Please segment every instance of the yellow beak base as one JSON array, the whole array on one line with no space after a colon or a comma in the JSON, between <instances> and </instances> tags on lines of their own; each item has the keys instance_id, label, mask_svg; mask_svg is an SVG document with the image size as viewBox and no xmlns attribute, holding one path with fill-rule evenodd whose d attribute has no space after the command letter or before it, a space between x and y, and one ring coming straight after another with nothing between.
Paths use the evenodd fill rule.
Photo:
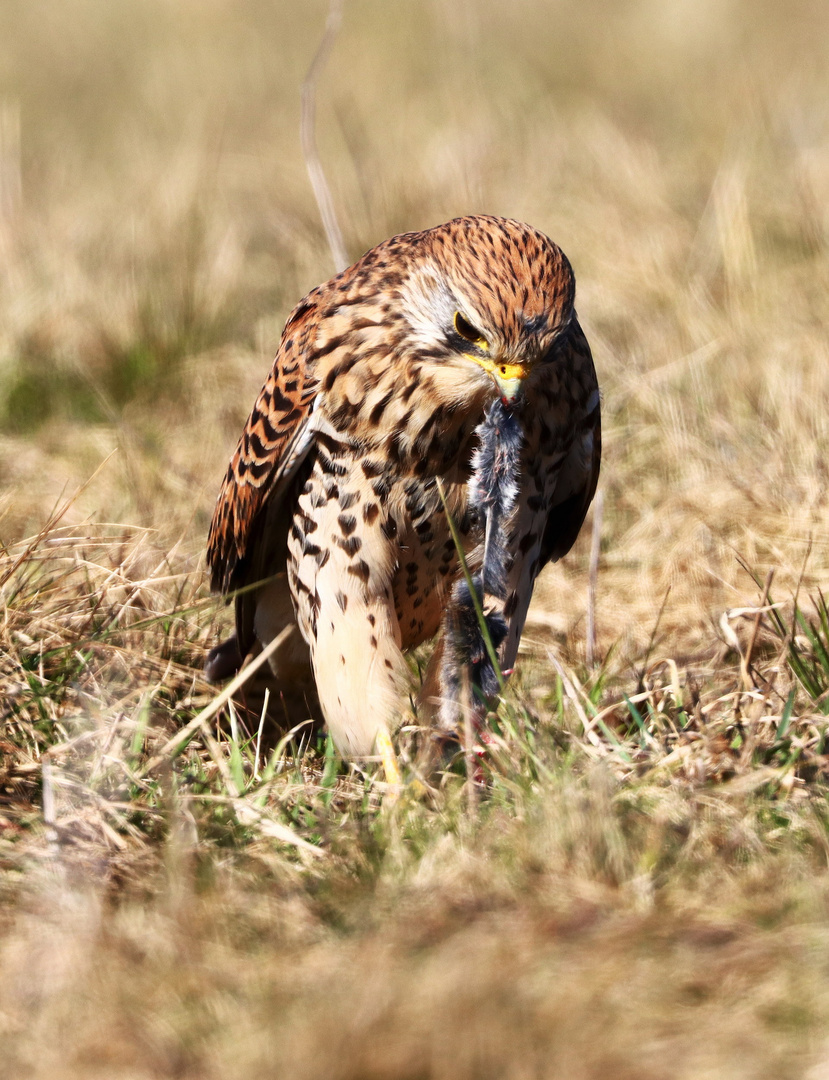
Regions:
<instances>
[{"instance_id":1,"label":"yellow beak base","mask_svg":"<svg viewBox=\"0 0 829 1080\"><path fill-rule=\"evenodd\" d=\"M503 362L499 362L486 358L471 356L469 358L473 360L486 370L492 377L496 384L504 401L511 404L520 392L523 381L529 373L529 369L526 365Z\"/></svg>"}]
</instances>

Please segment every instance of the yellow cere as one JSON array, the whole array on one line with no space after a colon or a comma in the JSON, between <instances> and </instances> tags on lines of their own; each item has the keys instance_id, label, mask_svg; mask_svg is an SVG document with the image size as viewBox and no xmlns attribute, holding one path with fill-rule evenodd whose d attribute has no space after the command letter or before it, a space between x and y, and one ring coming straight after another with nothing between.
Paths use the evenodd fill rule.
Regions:
<instances>
[{"instance_id":1,"label":"yellow cere","mask_svg":"<svg viewBox=\"0 0 829 1080\"><path fill-rule=\"evenodd\" d=\"M528 375L528 368L521 364L500 362L485 358L467 354L468 358L476 362L495 378L501 381L523 380Z\"/></svg>"}]
</instances>

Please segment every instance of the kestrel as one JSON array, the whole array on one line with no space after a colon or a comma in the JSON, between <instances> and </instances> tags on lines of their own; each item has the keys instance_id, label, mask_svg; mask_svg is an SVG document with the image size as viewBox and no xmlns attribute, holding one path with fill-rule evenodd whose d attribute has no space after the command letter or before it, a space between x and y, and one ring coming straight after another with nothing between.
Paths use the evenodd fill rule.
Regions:
<instances>
[{"instance_id":1,"label":"kestrel","mask_svg":"<svg viewBox=\"0 0 829 1080\"><path fill-rule=\"evenodd\" d=\"M209 653L205 672L216 681L238 669L244 657L292 626L269 661L278 684L288 689L312 667L324 719L339 750L353 759L381 754L388 774L394 773L390 736L404 719L410 675L404 652L441 632L419 699L433 724L444 730L458 724L463 692L491 694L496 686L480 623L482 610L502 670L512 669L538 571L571 549L595 491L601 454L600 397L591 354L574 309L575 279L567 258L549 238L523 222L489 216L468 216L422 231L391 237L300 301L287 321L272 370L254 405L222 484L209 533L208 558L214 590L236 593L236 635ZM465 551L467 570L461 566L456 540Z\"/></svg>"}]
</instances>

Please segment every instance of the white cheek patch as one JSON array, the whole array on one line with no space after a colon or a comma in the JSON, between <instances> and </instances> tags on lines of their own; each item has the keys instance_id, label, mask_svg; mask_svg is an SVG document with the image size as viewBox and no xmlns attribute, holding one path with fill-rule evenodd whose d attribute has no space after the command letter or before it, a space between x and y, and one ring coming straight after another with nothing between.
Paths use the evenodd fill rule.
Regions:
<instances>
[{"instance_id":1,"label":"white cheek patch","mask_svg":"<svg viewBox=\"0 0 829 1080\"><path fill-rule=\"evenodd\" d=\"M429 349L446 344L446 333L452 328L454 315L460 306L469 306L453 293L447 282L428 269L421 269L413 272L401 289L401 307L413 331L413 340L416 347Z\"/></svg>"}]
</instances>

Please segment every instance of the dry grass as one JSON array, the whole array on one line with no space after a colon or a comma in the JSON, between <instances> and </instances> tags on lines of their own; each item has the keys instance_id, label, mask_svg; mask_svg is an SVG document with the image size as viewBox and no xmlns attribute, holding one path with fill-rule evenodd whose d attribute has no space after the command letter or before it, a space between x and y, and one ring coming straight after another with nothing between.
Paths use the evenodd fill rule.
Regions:
<instances>
[{"instance_id":1,"label":"dry grass","mask_svg":"<svg viewBox=\"0 0 829 1080\"><path fill-rule=\"evenodd\" d=\"M829 226L829 17L821 3L562 3L346 3L344 29L319 90L319 142L352 257L389 234L477 210L523 217L559 240L577 269L580 315L593 345L605 398L604 520L596 613L600 669L584 665L589 537L544 578L528 627L521 670L491 720L497 737L483 758L473 814L462 764L449 770L432 798L383 810L373 777L346 767L306 728L279 745L230 719L193 721L215 696L200 678L200 659L228 616L206 593L201 552L217 482L293 302L331 272L328 252L299 151L299 87L324 22L326 4L71 0L59 5L0 5L0 584L3 606L0 628L0 1075L12 1077L596 1077L826 1077L829 1073L827 714L829 710L829 617L819 591L827 582Z\"/></svg>"}]
</instances>

